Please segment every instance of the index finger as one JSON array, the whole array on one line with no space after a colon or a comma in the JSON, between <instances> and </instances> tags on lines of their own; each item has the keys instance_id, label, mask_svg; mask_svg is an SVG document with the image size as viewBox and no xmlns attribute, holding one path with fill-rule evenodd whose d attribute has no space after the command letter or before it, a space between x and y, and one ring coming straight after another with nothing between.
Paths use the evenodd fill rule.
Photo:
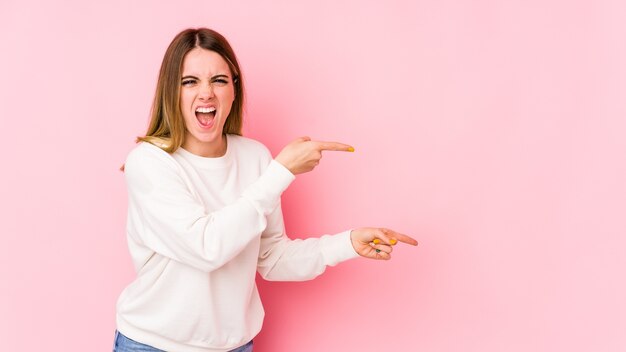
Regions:
<instances>
[{"instance_id":1,"label":"index finger","mask_svg":"<svg viewBox=\"0 0 626 352\"><path fill-rule=\"evenodd\" d=\"M388 236L396 239L401 242L409 244L415 246L419 245L418 244L417 240L416 240L411 237L394 231L389 229L385 229L384 231Z\"/></svg>"},{"instance_id":2,"label":"index finger","mask_svg":"<svg viewBox=\"0 0 626 352\"><path fill-rule=\"evenodd\" d=\"M323 150L332 151L337 151L354 152L354 148L352 146L345 144L337 142L316 141L315 143L320 151L325 151Z\"/></svg>"}]
</instances>

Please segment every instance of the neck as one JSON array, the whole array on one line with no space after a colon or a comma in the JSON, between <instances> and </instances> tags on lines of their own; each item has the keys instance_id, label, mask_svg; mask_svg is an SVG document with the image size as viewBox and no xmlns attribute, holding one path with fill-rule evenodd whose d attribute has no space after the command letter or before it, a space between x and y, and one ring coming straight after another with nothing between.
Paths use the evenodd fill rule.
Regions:
<instances>
[{"instance_id":1,"label":"neck","mask_svg":"<svg viewBox=\"0 0 626 352\"><path fill-rule=\"evenodd\" d=\"M225 155L227 150L227 140L226 135L222 134L220 139L211 144L205 143L194 143L190 141L183 143L182 147L189 152L202 157L214 158L221 157Z\"/></svg>"}]
</instances>

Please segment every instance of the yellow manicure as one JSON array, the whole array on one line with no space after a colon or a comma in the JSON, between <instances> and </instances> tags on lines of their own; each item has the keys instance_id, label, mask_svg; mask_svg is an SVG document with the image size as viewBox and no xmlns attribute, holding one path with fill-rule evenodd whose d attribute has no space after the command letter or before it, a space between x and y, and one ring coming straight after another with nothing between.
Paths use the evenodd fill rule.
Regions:
<instances>
[{"instance_id":1,"label":"yellow manicure","mask_svg":"<svg viewBox=\"0 0 626 352\"><path fill-rule=\"evenodd\" d=\"M381 243L380 239L377 239L377 238L372 241L374 244L380 244Z\"/></svg>"},{"instance_id":2,"label":"yellow manicure","mask_svg":"<svg viewBox=\"0 0 626 352\"><path fill-rule=\"evenodd\" d=\"M392 238L391 240L390 238L390 243L391 245L395 245L397 242L397 240Z\"/></svg>"},{"instance_id":3,"label":"yellow manicure","mask_svg":"<svg viewBox=\"0 0 626 352\"><path fill-rule=\"evenodd\" d=\"M348 152L353 152L356 150L352 147L349 147L348 150Z\"/></svg>"}]
</instances>

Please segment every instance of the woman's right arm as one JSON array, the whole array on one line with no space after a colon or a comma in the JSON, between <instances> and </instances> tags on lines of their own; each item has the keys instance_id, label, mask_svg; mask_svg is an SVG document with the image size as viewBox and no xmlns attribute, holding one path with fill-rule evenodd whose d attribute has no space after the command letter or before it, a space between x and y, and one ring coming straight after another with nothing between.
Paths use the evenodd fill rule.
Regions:
<instances>
[{"instance_id":1,"label":"woman's right arm","mask_svg":"<svg viewBox=\"0 0 626 352\"><path fill-rule=\"evenodd\" d=\"M126 161L125 172L129 196L128 231L133 238L158 253L208 272L216 269L229 261L244 249L248 243L262 232L266 226L266 216L278 206L281 194L295 178L293 174L278 162L272 161L261 176L245 190L235 202L218 210L208 212L196 196L192 193L179 172L178 167L169 156L150 146L139 146L140 150L134 150Z\"/></svg>"},{"instance_id":2,"label":"woman's right arm","mask_svg":"<svg viewBox=\"0 0 626 352\"><path fill-rule=\"evenodd\" d=\"M165 256L208 272L216 269L228 262L243 250L250 241L261 234L268 224L266 218L279 204L281 195L298 174L310 171L319 163L322 151L328 150L341 151L353 151L352 147L341 143L312 141L307 136L295 140L288 144L268 166L260 177L248 187L234 203L209 213L198 198L190 190L176 164L171 157L152 145L141 145L130 154L125 165L125 172L129 195L128 224L129 235L152 250Z\"/></svg>"}]
</instances>

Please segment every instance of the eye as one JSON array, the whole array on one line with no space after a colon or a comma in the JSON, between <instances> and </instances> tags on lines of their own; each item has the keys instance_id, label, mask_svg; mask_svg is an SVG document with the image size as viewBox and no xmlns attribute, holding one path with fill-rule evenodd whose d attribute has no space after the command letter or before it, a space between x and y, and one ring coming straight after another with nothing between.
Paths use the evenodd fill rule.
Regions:
<instances>
[{"instance_id":1,"label":"eye","mask_svg":"<svg viewBox=\"0 0 626 352\"><path fill-rule=\"evenodd\" d=\"M190 86L196 83L196 80L192 79L186 79L181 82L182 86Z\"/></svg>"},{"instance_id":2,"label":"eye","mask_svg":"<svg viewBox=\"0 0 626 352\"><path fill-rule=\"evenodd\" d=\"M215 81L212 81L218 85L222 86L228 84L228 80L221 78L217 79L213 80Z\"/></svg>"}]
</instances>

